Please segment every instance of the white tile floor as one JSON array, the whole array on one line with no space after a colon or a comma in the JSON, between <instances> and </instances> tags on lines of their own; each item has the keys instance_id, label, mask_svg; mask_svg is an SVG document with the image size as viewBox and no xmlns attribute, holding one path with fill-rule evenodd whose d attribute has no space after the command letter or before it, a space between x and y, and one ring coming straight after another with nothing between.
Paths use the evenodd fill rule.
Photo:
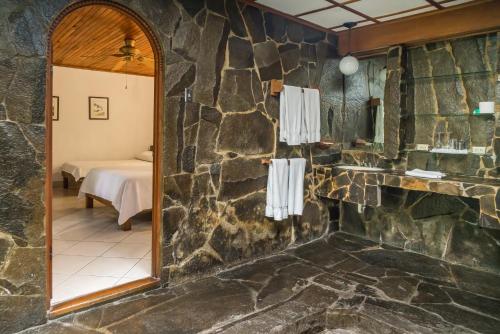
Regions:
<instances>
[{"instance_id":1,"label":"white tile floor","mask_svg":"<svg viewBox=\"0 0 500 334\"><path fill-rule=\"evenodd\" d=\"M53 232L53 304L68 300L83 295L149 276L151 275L151 215L145 214L134 218L131 231L123 232L116 223L117 213L111 208L102 206L96 203L94 209L85 209L84 200L77 198L74 191L58 189L54 189L53 210L54 221L52 226Z\"/></svg>"}]
</instances>

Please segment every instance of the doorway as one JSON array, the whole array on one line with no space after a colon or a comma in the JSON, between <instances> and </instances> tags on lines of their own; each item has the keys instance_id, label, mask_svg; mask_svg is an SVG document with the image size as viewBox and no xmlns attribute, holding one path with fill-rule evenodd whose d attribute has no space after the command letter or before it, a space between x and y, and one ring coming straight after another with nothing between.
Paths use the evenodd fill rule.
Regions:
<instances>
[{"instance_id":1,"label":"doorway","mask_svg":"<svg viewBox=\"0 0 500 334\"><path fill-rule=\"evenodd\" d=\"M108 1L81 1L66 8L55 21L49 34L49 45L46 106L46 151L47 163L46 186L47 286L48 294L47 305L52 315L59 315L143 289L159 285L160 271L161 187L162 117L162 59L159 44L144 21L128 8Z\"/></svg>"}]
</instances>

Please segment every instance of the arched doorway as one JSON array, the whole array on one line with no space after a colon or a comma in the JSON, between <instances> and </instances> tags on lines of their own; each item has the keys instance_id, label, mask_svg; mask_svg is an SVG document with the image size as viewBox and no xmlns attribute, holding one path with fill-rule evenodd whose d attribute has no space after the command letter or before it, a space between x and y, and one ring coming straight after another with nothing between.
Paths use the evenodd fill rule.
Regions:
<instances>
[{"instance_id":1,"label":"arched doorway","mask_svg":"<svg viewBox=\"0 0 500 334\"><path fill-rule=\"evenodd\" d=\"M161 264L160 246L161 226L162 162L162 119L163 102L162 98L163 84L163 58L159 41L155 37L152 31L141 17L128 8L110 1L100 1L84 0L67 6L58 16L53 23L49 33L47 63L46 120L46 178L45 193L46 215L47 261L47 307L52 315L59 315L127 294L152 287L160 284ZM152 154L153 158L152 187L151 240L151 276L90 293L55 305L51 304L52 292L53 226L53 204L53 117L51 110L53 110L53 76L54 34L65 18L77 11L89 11L91 7L114 12L126 18L143 33L151 47L154 61L152 72L154 77L153 126L153 140ZM114 68L118 72L132 63L125 60ZM126 36L127 32L125 30L123 38L127 47L127 40L132 36ZM87 27L88 33L92 35L93 31ZM78 54L70 50L70 54ZM67 32L71 34L70 27Z\"/></svg>"}]
</instances>

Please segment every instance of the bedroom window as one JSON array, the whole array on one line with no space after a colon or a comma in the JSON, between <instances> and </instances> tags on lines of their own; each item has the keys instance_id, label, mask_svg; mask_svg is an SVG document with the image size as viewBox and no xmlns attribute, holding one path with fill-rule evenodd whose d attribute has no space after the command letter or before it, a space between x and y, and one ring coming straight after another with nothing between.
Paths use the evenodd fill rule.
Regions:
<instances>
[{"instance_id":1,"label":"bedroom window","mask_svg":"<svg viewBox=\"0 0 500 334\"><path fill-rule=\"evenodd\" d=\"M51 290L50 306L53 311L61 313L74 309L74 303L83 306L103 300L103 296L114 296L158 283L159 269L158 249L159 199L158 190L159 160L153 149L159 146L160 128L156 121L159 105L157 66L155 57L157 53L148 31L128 10L103 1L102 5L86 1L66 9L52 32L52 80L51 90L52 116L48 124L51 141L48 152L50 171L50 196L48 232L51 247L48 280Z\"/></svg>"}]
</instances>

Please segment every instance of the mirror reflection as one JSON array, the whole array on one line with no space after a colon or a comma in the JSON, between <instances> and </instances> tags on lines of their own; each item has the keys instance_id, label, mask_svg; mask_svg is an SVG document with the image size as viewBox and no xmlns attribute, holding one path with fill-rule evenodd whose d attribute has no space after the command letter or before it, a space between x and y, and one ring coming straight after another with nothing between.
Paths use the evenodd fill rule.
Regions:
<instances>
[{"instance_id":1,"label":"mirror reflection","mask_svg":"<svg viewBox=\"0 0 500 334\"><path fill-rule=\"evenodd\" d=\"M354 75L344 76L339 72L338 59L327 61L320 86L322 94L322 138L327 138L342 145L343 149L353 149L382 152L384 145L384 94L386 78L386 56L382 55L359 60L359 70Z\"/></svg>"}]
</instances>

